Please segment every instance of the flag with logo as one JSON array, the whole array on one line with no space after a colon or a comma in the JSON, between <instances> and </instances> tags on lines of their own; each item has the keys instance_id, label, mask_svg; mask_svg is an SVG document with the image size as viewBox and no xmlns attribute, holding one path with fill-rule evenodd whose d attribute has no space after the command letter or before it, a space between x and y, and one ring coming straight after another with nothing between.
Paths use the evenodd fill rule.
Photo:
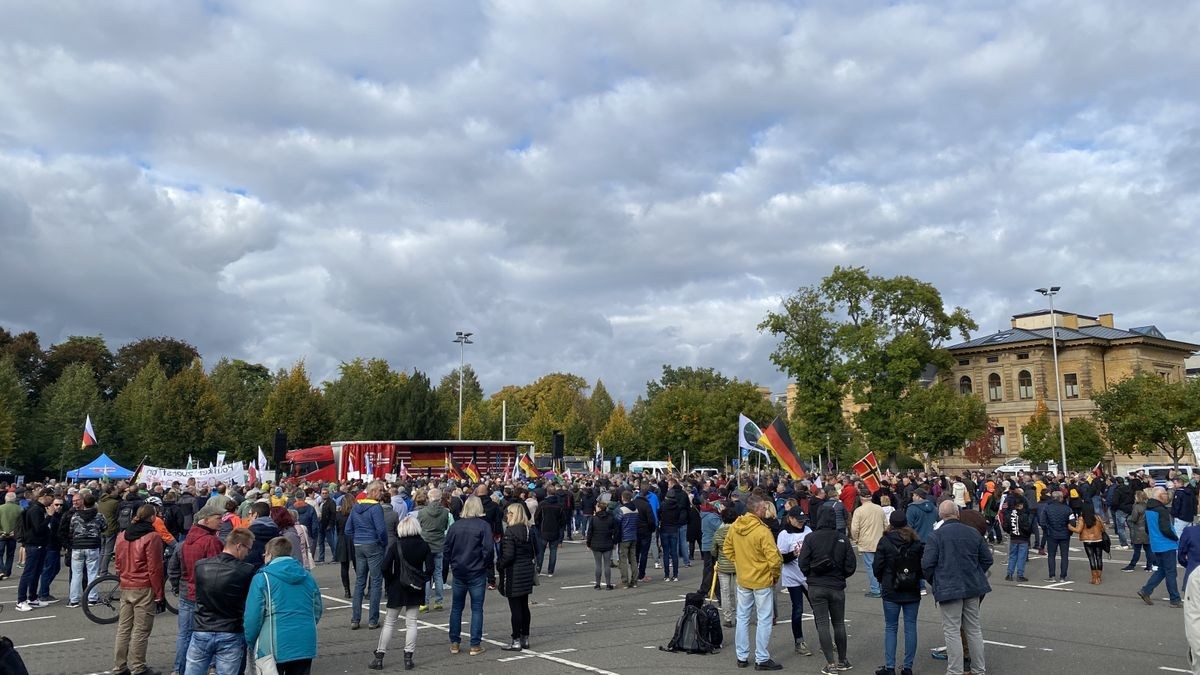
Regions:
<instances>
[{"instance_id":1,"label":"flag with logo","mask_svg":"<svg viewBox=\"0 0 1200 675\"><path fill-rule=\"evenodd\" d=\"M854 463L852 468L858 476L864 483L871 494L873 494L880 489L880 474L878 465L873 451L869 451L863 458Z\"/></svg>"},{"instance_id":2,"label":"flag with logo","mask_svg":"<svg viewBox=\"0 0 1200 675\"><path fill-rule=\"evenodd\" d=\"M752 451L760 453L765 457L769 459L769 453L764 447L761 440L763 436L762 430L751 420L743 414L739 414L739 424L738 447L746 451Z\"/></svg>"},{"instance_id":3,"label":"flag with logo","mask_svg":"<svg viewBox=\"0 0 1200 675\"><path fill-rule=\"evenodd\" d=\"M82 436L81 449L85 449L88 447L98 445L98 440L94 431L90 418L90 414L87 414L85 421L85 425Z\"/></svg>"}]
</instances>

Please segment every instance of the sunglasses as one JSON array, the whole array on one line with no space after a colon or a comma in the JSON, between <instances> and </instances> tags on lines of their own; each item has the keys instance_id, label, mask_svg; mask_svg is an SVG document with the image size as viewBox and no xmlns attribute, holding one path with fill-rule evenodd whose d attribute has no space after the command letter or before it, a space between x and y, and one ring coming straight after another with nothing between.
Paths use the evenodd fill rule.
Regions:
<instances>
[{"instance_id":1,"label":"sunglasses","mask_svg":"<svg viewBox=\"0 0 1200 675\"><path fill-rule=\"evenodd\" d=\"M64 504L61 502L55 502L51 504L53 505L52 506L58 507L62 507Z\"/></svg>"}]
</instances>

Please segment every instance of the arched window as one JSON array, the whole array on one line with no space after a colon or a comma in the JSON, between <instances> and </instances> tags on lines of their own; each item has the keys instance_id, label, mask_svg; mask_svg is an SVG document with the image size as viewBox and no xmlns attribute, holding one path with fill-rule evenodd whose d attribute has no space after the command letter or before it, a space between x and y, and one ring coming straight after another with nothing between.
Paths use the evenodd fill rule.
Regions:
<instances>
[{"instance_id":1,"label":"arched window","mask_svg":"<svg viewBox=\"0 0 1200 675\"><path fill-rule=\"evenodd\" d=\"M1033 385L1031 373L1026 370L1021 370L1018 375L1018 386L1019 398L1023 400L1033 399Z\"/></svg>"},{"instance_id":2,"label":"arched window","mask_svg":"<svg viewBox=\"0 0 1200 675\"><path fill-rule=\"evenodd\" d=\"M1003 397L1003 388L1000 376L996 373L993 373L988 376L988 391L989 401L1001 401Z\"/></svg>"},{"instance_id":3,"label":"arched window","mask_svg":"<svg viewBox=\"0 0 1200 675\"><path fill-rule=\"evenodd\" d=\"M973 393L973 390L971 378L967 376L962 376L959 381L960 393L964 395L969 395Z\"/></svg>"}]
</instances>

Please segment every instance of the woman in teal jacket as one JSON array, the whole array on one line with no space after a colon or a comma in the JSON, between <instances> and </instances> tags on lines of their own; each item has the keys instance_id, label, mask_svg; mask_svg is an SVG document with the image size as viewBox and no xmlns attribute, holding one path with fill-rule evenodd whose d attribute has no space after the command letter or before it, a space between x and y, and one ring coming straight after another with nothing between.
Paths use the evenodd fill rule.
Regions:
<instances>
[{"instance_id":1,"label":"woman in teal jacket","mask_svg":"<svg viewBox=\"0 0 1200 675\"><path fill-rule=\"evenodd\" d=\"M312 576L292 555L292 543L284 537L277 537L267 543L264 554L265 565L256 573L249 588L244 619L245 640L248 645L256 645L255 658L273 653L280 675L307 675L317 652L317 624L323 612L323 604L318 586ZM276 639L284 635L287 639Z\"/></svg>"}]
</instances>

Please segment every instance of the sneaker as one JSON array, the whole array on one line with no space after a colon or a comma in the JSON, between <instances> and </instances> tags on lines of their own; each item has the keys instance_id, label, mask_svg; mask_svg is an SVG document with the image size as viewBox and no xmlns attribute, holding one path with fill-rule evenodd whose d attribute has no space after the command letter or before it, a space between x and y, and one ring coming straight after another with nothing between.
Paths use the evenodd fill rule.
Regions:
<instances>
[{"instance_id":1,"label":"sneaker","mask_svg":"<svg viewBox=\"0 0 1200 675\"><path fill-rule=\"evenodd\" d=\"M782 670L783 666L773 661L773 659L768 659L767 661L759 663L755 662L755 671L773 671Z\"/></svg>"},{"instance_id":2,"label":"sneaker","mask_svg":"<svg viewBox=\"0 0 1200 675\"><path fill-rule=\"evenodd\" d=\"M65 607L68 608L76 608L80 607L80 603L77 601L71 601L73 602L68 602Z\"/></svg>"},{"instance_id":3,"label":"sneaker","mask_svg":"<svg viewBox=\"0 0 1200 675\"><path fill-rule=\"evenodd\" d=\"M839 672L849 671L853 669L853 665L847 660L843 660L836 665Z\"/></svg>"},{"instance_id":4,"label":"sneaker","mask_svg":"<svg viewBox=\"0 0 1200 675\"><path fill-rule=\"evenodd\" d=\"M838 664L828 664L820 671L821 675L838 675L839 671L837 665Z\"/></svg>"},{"instance_id":5,"label":"sneaker","mask_svg":"<svg viewBox=\"0 0 1200 675\"><path fill-rule=\"evenodd\" d=\"M875 672L875 675L895 675L895 669L884 666L880 666Z\"/></svg>"},{"instance_id":6,"label":"sneaker","mask_svg":"<svg viewBox=\"0 0 1200 675\"><path fill-rule=\"evenodd\" d=\"M928 592L927 589L923 589L920 591L920 595L922 596L926 596Z\"/></svg>"},{"instance_id":7,"label":"sneaker","mask_svg":"<svg viewBox=\"0 0 1200 675\"><path fill-rule=\"evenodd\" d=\"M931 658L938 660L948 660L948 656L945 647L931 649Z\"/></svg>"},{"instance_id":8,"label":"sneaker","mask_svg":"<svg viewBox=\"0 0 1200 675\"><path fill-rule=\"evenodd\" d=\"M1169 607L1174 608L1182 608L1183 606L1182 602L1176 601L1174 601L1169 603Z\"/></svg>"},{"instance_id":9,"label":"sneaker","mask_svg":"<svg viewBox=\"0 0 1200 675\"><path fill-rule=\"evenodd\" d=\"M1149 595L1140 589L1137 593L1137 596L1142 599L1143 602L1148 605L1153 605L1153 601Z\"/></svg>"},{"instance_id":10,"label":"sneaker","mask_svg":"<svg viewBox=\"0 0 1200 675\"><path fill-rule=\"evenodd\" d=\"M911 668L905 667L900 670L900 675L913 675L913 672Z\"/></svg>"},{"instance_id":11,"label":"sneaker","mask_svg":"<svg viewBox=\"0 0 1200 675\"><path fill-rule=\"evenodd\" d=\"M482 654L487 650L482 644L479 645L471 646L469 651L469 655L474 656Z\"/></svg>"},{"instance_id":12,"label":"sneaker","mask_svg":"<svg viewBox=\"0 0 1200 675\"><path fill-rule=\"evenodd\" d=\"M40 605L47 605L55 603L59 601L59 599L51 595L47 595L38 599Z\"/></svg>"},{"instance_id":13,"label":"sneaker","mask_svg":"<svg viewBox=\"0 0 1200 675\"><path fill-rule=\"evenodd\" d=\"M360 622L356 621L352 621L350 625L350 630L359 630L360 628Z\"/></svg>"},{"instance_id":14,"label":"sneaker","mask_svg":"<svg viewBox=\"0 0 1200 675\"><path fill-rule=\"evenodd\" d=\"M460 654L460 643L450 643L450 654Z\"/></svg>"},{"instance_id":15,"label":"sneaker","mask_svg":"<svg viewBox=\"0 0 1200 675\"><path fill-rule=\"evenodd\" d=\"M1120 568L1120 571L1125 572L1130 572L1135 571L1136 567L1134 566L1127 566Z\"/></svg>"},{"instance_id":16,"label":"sneaker","mask_svg":"<svg viewBox=\"0 0 1200 675\"><path fill-rule=\"evenodd\" d=\"M678 582L678 577L672 577L671 580L673 582Z\"/></svg>"},{"instance_id":17,"label":"sneaker","mask_svg":"<svg viewBox=\"0 0 1200 675\"><path fill-rule=\"evenodd\" d=\"M419 612L422 613L428 613L429 611L429 606L427 605L420 605L419 608Z\"/></svg>"},{"instance_id":18,"label":"sneaker","mask_svg":"<svg viewBox=\"0 0 1200 675\"><path fill-rule=\"evenodd\" d=\"M1026 583L1029 582L1029 578L1022 576L1018 576L1016 580L1022 583Z\"/></svg>"},{"instance_id":19,"label":"sneaker","mask_svg":"<svg viewBox=\"0 0 1200 675\"><path fill-rule=\"evenodd\" d=\"M882 593L869 591L864 593L864 597L871 598L875 598L877 599L882 597Z\"/></svg>"},{"instance_id":20,"label":"sneaker","mask_svg":"<svg viewBox=\"0 0 1200 675\"><path fill-rule=\"evenodd\" d=\"M32 611L33 607L27 602L18 602L15 606L15 610L22 612L27 612Z\"/></svg>"},{"instance_id":21,"label":"sneaker","mask_svg":"<svg viewBox=\"0 0 1200 675\"><path fill-rule=\"evenodd\" d=\"M799 654L803 656L812 656L813 652L807 646L805 641L801 640L795 642L795 653Z\"/></svg>"},{"instance_id":22,"label":"sneaker","mask_svg":"<svg viewBox=\"0 0 1200 675\"><path fill-rule=\"evenodd\" d=\"M551 573L547 575L549 579L550 578L553 578L555 574Z\"/></svg>"},{"instance_id":23,"label":"sneaker","mask_svg":"<svg viewBox=\"0 0 1200 675\"><path fill-rule=\"evenodd\" d=\"M1004 577L1005 582L1006 581L1010 581L1009 582L1013 581L1013 576L1010 574L1009 574Z\"/></svg>"},{"instance_id":24,"label":"sneaker","mask_svg":"<svg viewBox=\"0 0 1200 675\"><path fill-rule=\"evenodd\" d=\"M748 667L749 663L747 660L737 660L737 667L740 668L744 668Z\"/></svg>"},{"instance_id":25,"label":"sneaker","mask_svg":"<svg viewBox=\"0 0 1200 675\"><path fill-rule=\"evenodd\" d=\"M439 611L444 609L443 604L442 602L435 602L432 610Z\"/></svg>"},{"instance_id":26,"label":"sneaker","mask_svg":"<svg viewBox=\"0 0 1200 675\"><path fill-rule=\"evenodd\" d=\"M39 600L28 600L27 603L31 608L35 608L44 607L46 603L43 603Z\"/></svg>"},{"instance_id":27,"label":"sneaker","mask_svg":"<svg viewBox=\"0 0 1200 675\"><path fill-rule=\"evenodd\" d=\"M1054 583L1058 580L1053 576L1050 576L1044 581L1047 583Z\"/></svg>"},{"instance_id":28,"label":"sneaker","mask_svg":"<svg viewBox=\"0 0 1200 675\"><path fill-rule=\"evenodd\" d=\"M661 564L659 562L655 562L654 564L654 568L656 569L660 569L661 568Z\"/></svg>"}]
</instances>

